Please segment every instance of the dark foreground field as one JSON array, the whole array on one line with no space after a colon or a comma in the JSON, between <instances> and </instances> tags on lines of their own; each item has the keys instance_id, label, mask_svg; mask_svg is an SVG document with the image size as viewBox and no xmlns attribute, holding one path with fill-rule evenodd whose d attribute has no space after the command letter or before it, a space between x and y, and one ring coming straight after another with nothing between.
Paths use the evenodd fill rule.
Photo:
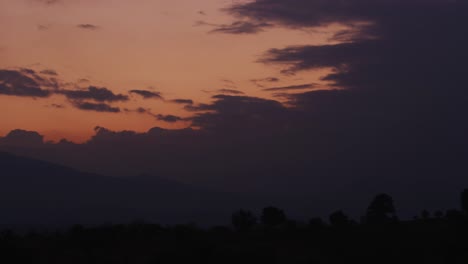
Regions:
<instances>
[{"instance_id":1,"label":"dark foreground field","mask_svg":"<svg viewBox=\"0 0 468 264\"><path fill-rule=\"evenodd\" d=\"M468 263L468 217L461 211L454 210L430 214L424 211L412 221L399 221L385 205L376 198L361 223L348 219L346 215L339 211L332 214L326 223L319 219L313 219L308 223L298 223L287 219L281 210L272 207L264 209L258 221L251 212L241 211L234 213L231 227L214 227L206 229L198 228L193 224L173 226L164 226L140 222L124 225L104 225L97 227L85 227L77 225L66 231L41 231L16 234L11 231L3 231L0 236L0 243L2 263L33 263L62 264L85 263L108 264L206 263L385 263Z\"/></svg>"}]
</instances>

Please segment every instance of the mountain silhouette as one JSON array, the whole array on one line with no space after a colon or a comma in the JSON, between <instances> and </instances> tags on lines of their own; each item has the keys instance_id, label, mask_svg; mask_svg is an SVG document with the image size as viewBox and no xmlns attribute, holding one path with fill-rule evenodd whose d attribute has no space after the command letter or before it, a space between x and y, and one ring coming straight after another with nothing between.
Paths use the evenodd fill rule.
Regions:
<instances>
[{"instance_id":1,"label":"mountain silhouette","mask_svg":"<svg viewBox=\"0 0 468 264\"><path fill-rule=\"evenodd\" d=\"M33 159L16 156L6 153L0 152L0 207L1 211L0 220L0 225L11 227L45 226L65 226L77 223L84 224L123 223L137 220L152 221L160 223L182 223L195 222L213 224L225 221L233 210L241 206L246 205L247 201L231 194L211 192L175 182L145 175L127 178L117 178L82 172L66 167Z\"/></svg>"}]
</instances>

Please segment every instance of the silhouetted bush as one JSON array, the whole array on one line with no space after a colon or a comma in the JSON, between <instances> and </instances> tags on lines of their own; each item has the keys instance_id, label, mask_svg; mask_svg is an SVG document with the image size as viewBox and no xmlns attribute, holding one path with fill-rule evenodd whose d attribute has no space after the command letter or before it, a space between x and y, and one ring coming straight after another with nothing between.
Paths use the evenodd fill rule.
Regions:
<instances>
[{"instance_id":1,"label":"silhouetted bush","mask_svg":"<svg viewBox=\"0 0 468 264\"><path fill-rule=\"evenodd\" d=\"M287 219L285 213L281 210L275 207L267 207L262 210L261 220L262 224L268 227L272 227L279 226L286 223Z\"/></svg>"},{"instance_id":2,"label":"silhouetted bush","mask_svg":"<svg viewBox=\"0 0 468 264\"><path fill-rule=\"evenodd\" d=\"M232 224L236 230L241 231L248 231L252 229L257 223L257 219L256 218L251 211L241 210L239 210L232 215L232 219L231 220Z\"/></svg>"}]
</instances>

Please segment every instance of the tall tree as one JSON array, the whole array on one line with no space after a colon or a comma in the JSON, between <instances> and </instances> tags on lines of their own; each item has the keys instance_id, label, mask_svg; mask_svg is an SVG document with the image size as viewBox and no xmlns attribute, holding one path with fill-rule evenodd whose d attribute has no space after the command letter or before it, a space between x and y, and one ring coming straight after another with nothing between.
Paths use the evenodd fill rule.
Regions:
<instances>
[{"instance_id":1,"label":"tall tree","mask_svg":"<svg viewBox=\"0 0 468 264\"><path fill-rule=\"evenodd\" d=\"M392 222L396 219L396 211L393 199L390 195L386 194L378 194L372 201L367 209L366 217L367 223L374 224L380 224Z\"/></svg>"},{"instance_id":2,"label":"tall tree","mask_svg":"<svg viewBox=\"0 0 468 264\"><path fill-rule=\"evenodd\" d=\"M461 204L462 210L466 213L464 214L468 214L468 189L465 189L461 194Z\"/></svg>"}]
</instances>

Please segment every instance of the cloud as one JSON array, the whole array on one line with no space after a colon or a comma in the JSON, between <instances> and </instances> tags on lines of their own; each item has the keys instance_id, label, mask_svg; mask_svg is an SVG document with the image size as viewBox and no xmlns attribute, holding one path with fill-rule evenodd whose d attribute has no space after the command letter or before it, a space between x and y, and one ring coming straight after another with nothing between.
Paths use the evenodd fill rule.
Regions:
<instances>
[{"instance_id":1,"label":"cloud","mask_svg":"<svg viewBox=\"0 0 468 264\"><path fill-rule=\"evenodd\" d=\"M61 104L50 104L49 106L54 108L61 109L65 108L65 106Z\"/></svg>"},{"instance_id":2,"label":"cloud","mask_svg":"<svg viewBox=\"0 0 468 264\"><path fill-rule=\"evenodd\" d=\"M336 22L347 24L357 22L367 21L380 16L385 16L387 10L397 11L403 7L414 8L420 6L422 2L418 0L411 0L403 2L396 0L385 1L355 0L346 1L336 0L325 1L319 0L295 0L291 1L277 0L257 0L244 3L237 3L224 10L237 17L261 21L268 21L282 24L286 26L295 28L300 27L317 27ZM428 1L431 2L445 2L443 1Z\"/></svg>"},{"instance_id":3,"label":"cloud","mask_svg":"<svg viewBox=\"0 0 468 264\"><path fill-rule=\"evenodd\" d=\"M269 28L273 26L272 24L266 23L257 23L245 21L236 21L231 24L227 25L220 25L218 26L214 29L209 32L214 33L236 34L253 34L257 33L262 32L267 28Z\"/></svg>"},{"instance_id":4,"label":"cloud","mask_svg":"<svg viewBox=\"0 0 468 264\"><path fill-rule=\"evenodd\" d=\"M130 109L126 108L122 109L126 112L134 112L140 114L147 114L154 115L151 112L151 110L146 108L140 107L139 107L135 109Z\"/></svg>"},{"instance_id":5,"label":"cloud","mask_svg":"<svg viewBox=\"0 0 468 264\"><path fill-rule=\"evenodd\" d=\"M250 126L260 129L262 123L274 124L278 121L273 121L273 115L279 118L285 107L280 103L276 101L253 97L243 96L217 95L212 97L215 101L211 104L202 104L185 109L192 111L202 111L191 118L193 126L216 131L219 133L233 133L239 125L243 128L243 131L248 131Z\"/></svg>"},{"instance_id":6,"label":"cloud","mask_svg":"<svg viewBox=\"0 0 468 264\"><path fill-rule=\"evenodd\" d=\"M77 27L81 29L88 30L94 30L92 31L100 29L100 27L96 25L90 24L78 24Z\"/></svg>"},{"instance_id":7,"label":"cloud","mask_svg":"<svg viewBox=\"0 0 468 264\"><path fill-rule=\"evenodd\" d=\"M198 21L194 24L197 26L210 26L215 28L209 32L214 33L237 34L253 34L257 33L262 32L267 28L273 27L273 25L268 23L257 22L243 21L236 21L229 24L216 24L210 23L203 21Z\"/></svg>"},{"instance_id":8,"label":"cloud","mask_svg":"<svg viewBox=\"0 0 468 264\"><path fill-rule=\"evenodd\" d=\"M49 29L51 27L47 25L43 25L39 24L41 25L37 25L37 29L40 31L45 31Z\"/></svg>"},{"instance_id":9,"label":"cloud","mask_svg":"<svg viewBox=\"0 0 468 264\"><path fill-rule=\"evenodd\" d=\"M217 91L217 92L227 94L233 94L235 95L244 94L244 92L232 89L220 89L218 90Z\"/></svg>"},{"instance_id":10,"label":"cloud","mask_svg":"<svg viewBox=\"0 0 468 264\"><path fill-rule=\"evenodd\" d=\"M269 77L260 79L255 79L249 80L257 86L263 88L265 87L264 83L275 83L280 81L280 79L276 77Z\"/></svg>"},{"instance_id":11,"label":"cloud","mask_svg":"<svg viewBox=\"0 0 468 264\"><path fill-rule=\"evenodd\" d=\"M385 93L387 99L405 93L404 99L412 98L417 101L417 96L436 98L442 94L453 93L464 98L464 92L459 89L460 84L465 82L460 78L466 74L462 65L464 60L454 60L468 56L463 46L468 43L468 36L460 34L462 22L468 22L461 13L468 11L468 3L464 1L440 1L436 0L427 2L419 1L370 1L364 0L344 1L319 1L299 0L291 1L269 0L258 0L247 3L235 4L228 11L238 16L265 21L286 27L301 28L315 27L335 23L346 25L351 29L338 32L335 37L344 41L338 44L320 45L305 45L276 48L267 51L260 62L284 66L283 72L288 73L328 68L333 71L322 78L333 86L348 89L374 91L380 95ZM398 21L394 20L398 15Z\"/></svg>"},{"instance_id":12,"label":"cloud","mask_svg":"<svg viewBox=\"0 0 468 264\"><path fill-rule=\"evenodd\" d=\"M50 96L51 92L47 90L41 88L41 86L35 78L35 71L28 69L21 69L20 71L12 70L0 70L0 95L4 95L26 97L46 97Z\"/></svg>"},{"instance_id":13,"label":"cloud","mask_svg":"<svg viewBox=\"0 0 468 264\"><path fill-rule=\"evenodd\" d=\"M138 107L137 109L133 110L128 109L124 109L124 111L129 112L135 112L139 114L147 114L157 119L155 120L163 121L169 123L174 123L179 121L183 121L184 119L178 116L172 115L168 115L156 114L152 113L151 109L144 108L142 107Z\"/></svg>"},{"instance_id":14,"label":"cloud","mask_svg":"<svg viewBox=\"0 0 468 264\"><path fill-rule=\"evenodd\" d=\"M272 82L276 82L280 81L280 79L275 77L270 77L263 79L260 81Z\"/></svg>"},{"instance_id":15,"label":"cloud","mask_svg":"<svg viewBox=\"0 0 468 264\"><path fill-rule=\"evenodd\" d=\"M16 129L9 132L5 137L1 138L0 139L0 145L23 146L31 147L32 146L39 146L41 145L45 142L43 141L44 137L38 133L34 131L29 131L20 129Z\"/></svg>"},{"instance_id":16,"label":"cloud","mask_svg":"<svg viewBox=\"0 0 468 264\"><path fill-rule=\"evenodd\" d=\"M128 96L120 94L115 94L110 90L105 87L101 88L90 86L86 89L80 90L65 90L57 91L57 93L65 95L68 99L73 100L92 100L100 102L108 102L127 101L129 100Z\"/></svg>"},{"instance_id":17,"label":"cloud","mask_svg":"<svg viewBox=\"0 0 468 264\"><path fill-rule=\"evenodd\" d=\"M104 112L114 113L118 113L120 112L120 108L116 107L113 107L107 104L103 103L94 103L86 102L76 101L72 103L75 107L81 110L89 111Z\"/></svg>"},{"instance_id":18,"label":"cloud","mask_svg":"<svg viewBox=\"0 0 468 264\"><path fill-rule=\"evenodd\" d=\"M150 110L140 107L136 109L136 112L141 113L148 113L149 111Z\"/></svg>"},{"instance_id":19,"label":"cloud","mask_svg":"<svg viewBox=\"0 0 468 264\"><path fill-rule=\"evenodd\" d=\"M237 89L237 86L235 82L231 80L227 79L223 79L222 81L224 86L230 89Z\"/></svg>"},{"instance_id":20,"label":"cloud","mask_svg":"<svg viewBox=\"0 0 468 264\"><path fill-rule=\"evenodd\" d=\"M45 70L43 70L39 73L46 75L56 76L58 75L56 71L55 70L47 69Z\"/></svg>"},{"instance_id":21,"label":"cloud","mask_svg":"<svg viewBox=\"0 0 468 264\"><path fill-rule=\"evenodd\" d=\"M158 120L170 123L173 123L184 120L180 117L172 115L163 115L159 114L155 116L157 120Z\"/></svg>"},{"instance_id":22,"label":"cloud","mask_svg":"<svg viewBox=\"0 0 468 264\"><path fill-rule=\"evenodd\" d=\"M33 75L37 73L33 70L28 68L21 68L20 71L22 73L32 75Z\"/></svg>"},{"instance_id":23,"label":"cloud","mask_svg":"<svg viewBox=\"0 0 468 264\"><path fill-rule=\"evenodd\" d=\"M357 62L360 55L364 55L367 58L371 59L373 55L378 55L372 52L377 52L375 42L373 43L348 43L331 45L313 46L293 46L280 49L271 49L265 53L263 57L259 61L266 64L280 64L288 66L287 71L296 72L306 70L325 68L333 67L337 69L344 67L351 62Z\"/></svg>"},{"instance_id":24,"label":"cloud","mask_svg":"<svg viewBox=\"0 0 468 264\"><path fill-rule=\"evenodd\" d=\"M311 89L316 88L316 84L310 83L309 84L305 84L288 86L278 87L267 88L261 89L264 91L283 91L298 90Z\"/></svg>"},{"instance_id":25,"label":"cloud","mask_svg":"<svg viewBox=\"0 0 468 264\"><path fill-rule=\"evenodd\" d=\"M137 94L141 96L145 99L163 99L163 98L160 92L154 92L146 90L131 90L130 93L132 93Z\"/></svg>"},{"instance_id":26,"label":"cloud","mask_svg":"<svg viewBox=\"0 0 468 264\"><path fill-rule=\"evenodd\" d=\"M170 101L170 102L178 104L185 104L190 105L194 104L194 101L190 99L173 99L171 100Z\"/></svg>"}]
</instances>

